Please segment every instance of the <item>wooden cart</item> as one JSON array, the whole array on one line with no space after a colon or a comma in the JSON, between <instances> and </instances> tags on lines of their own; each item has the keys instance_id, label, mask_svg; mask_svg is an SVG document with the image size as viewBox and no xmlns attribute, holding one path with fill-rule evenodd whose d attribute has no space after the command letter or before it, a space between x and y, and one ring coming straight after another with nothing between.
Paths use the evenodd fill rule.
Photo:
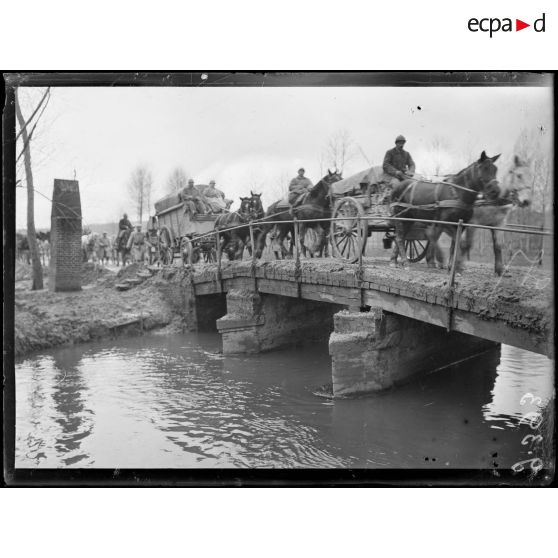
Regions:
<instances>
[{"instance_id":1,"label":"wooden cart","mask_svg":"<svg viewBox=\"0 0 558 558\"><path fill-rule=\"evenodd\" d=\"M195 263L201 259L206 262L216 262L216 245L214 236L205 237L193 243L196 238L214 230L214 223L220 214L199 214L193 215L184 209L184 205L180 199L179 194L171 194L154 203L156 212L154 219L158 232L160 260L165 265L171 264L176 254L182 258L183 264Z\"/></svg>"},{"instance_id":2,"label":"wooden cart","mask_svg":"<svg viewBox=\"0 0 558 558\"><path fill-rule=\"evenodd\" d=\"M383 245L385 249L390 249L394 240L394 226L390 222L389 202L390 188L381 182L381 167L373 167L362 172L333 184L331 189L332 207L332 218L341 220L332 221L330 231L330 238L334 255L353 263L358 260L360 254L365 255L367 240L373 233L383 233ZM425 223L415 223L404 240L407 258L412 262L419 262L425 257L429 244L424 231Z\"/></svg>"}]
</instances>

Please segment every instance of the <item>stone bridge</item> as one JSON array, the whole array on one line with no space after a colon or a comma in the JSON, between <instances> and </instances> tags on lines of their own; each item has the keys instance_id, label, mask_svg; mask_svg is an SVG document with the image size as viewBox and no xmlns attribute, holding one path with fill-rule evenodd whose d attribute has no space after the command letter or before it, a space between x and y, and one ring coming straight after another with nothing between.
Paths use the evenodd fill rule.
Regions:
<instances>
[{"instance_id":1,"label":"stone bridge","mask_svg":"<svg viewBox=\"0 0 558 558\"><path fill-rule=\"evenodd\" d=\"M329 336L334 395L341 396L384 389L415 376L469 357L503 343L554 358L553 311L553 284L550 274L538 268L512 268L508 277L495 277L490 266L468 266L450 289L448 273L419 264L407 269L389 267L388 262L365 259L361 267L330 259L303 259L298 266L294 260L263 262L224 262L221 269L215 264L196 265L193 269L166 268L162 275L182 273L183 307L193 328L215 324L222 335L224 353L255 353L322 337Z\"/></svg>"}]
</instances>

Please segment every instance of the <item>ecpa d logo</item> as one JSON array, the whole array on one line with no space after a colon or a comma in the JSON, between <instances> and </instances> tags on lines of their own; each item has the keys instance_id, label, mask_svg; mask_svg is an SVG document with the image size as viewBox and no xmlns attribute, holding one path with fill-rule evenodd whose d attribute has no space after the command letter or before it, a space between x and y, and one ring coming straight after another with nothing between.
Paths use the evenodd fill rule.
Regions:
<instances>
[{"instance_id":1,"label":"ecpa d logo","mask_svg":"<svg viewBox=\"0 0 558 558\"><path fill-rule=\"evenodd\" d=\"M512 18L472 18L468 20L468 30L472 32L488 32L491 39L493 34L499 32L507 32L520 31L529 27L531 27L531 24L516 18L515 19L515 27L514 27ZM543 13L541 17L533 21L532 27L535 32L545 32L545 13Z\"/></svg>"}]
</instances>

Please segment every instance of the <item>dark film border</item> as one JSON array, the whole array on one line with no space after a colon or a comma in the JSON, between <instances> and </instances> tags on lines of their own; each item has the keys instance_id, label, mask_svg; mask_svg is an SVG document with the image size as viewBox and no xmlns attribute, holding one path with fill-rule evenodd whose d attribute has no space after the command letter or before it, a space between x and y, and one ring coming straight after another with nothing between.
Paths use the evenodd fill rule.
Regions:
<instances>
[{"instance_id":1,"label":"dark film border","mask_svg":"<svg viewBox=\"0 0 558 558\"><path fill-rule=\"evenodd\" d=\"M3 189L2 193L4 233L4 414L3 481L7 486L131 486L154 487L198 486L202 487L301 486L491 486L544 486L555 485L554 471L543 470L533 479L528 475L490 469L431 469L427 470L405 469L49 469L45 468L31 469L15 468L15 417L14 317L15 223L15 90L18 86L91 87L355 87L554 87L554 72L491 71L303 72L275 71L199 71L184 72L169 71L115 72L12 72L3 74L5 100L2 123L3 167ZM554 89L554 117L556 125L556 93Z\"/></svg>"}]
</instances>

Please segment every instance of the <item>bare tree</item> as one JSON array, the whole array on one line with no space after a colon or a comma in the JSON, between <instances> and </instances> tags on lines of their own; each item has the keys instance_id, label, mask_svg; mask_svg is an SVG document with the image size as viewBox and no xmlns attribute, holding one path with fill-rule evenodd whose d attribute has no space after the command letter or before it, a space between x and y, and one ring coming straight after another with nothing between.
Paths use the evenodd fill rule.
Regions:
<instances>
[{"instance_id":1,"label":"bare tree","mask_svg":"<svg viewBox=\"0 0 558 558\"><path fill-rule=\"evenodd\" d=\"M150 171L144 165L138 165L132 172L128 186L129 193L137 211L139 225L142 225L144 210L149 211L149 207L152 185L152 176Z\"/></svg>"},{"instance_id":2,"label":"bare tree","mask_svg":"<svg viewBox=\"0 0 558 558\"><path fill-rule=\"evenodd\" d=\"M457 170L453 168L455 161L451 154L451 141L447 138L442 136L434 135L428 144L428 150L426 155L421 161L421 169L425 174L437 177L441 177Z\"/></svg>"},{"instance_id":3,"label":"bare tree","mask_svg":"<svg viewBox=\"0 0 558 558\"><path fill-rule=\"evenodd\" d=\"M326 143L320 157L320 172L324 173L323 165L326 164L328 169L336 169L343 173L345 166L355 155L356 151L356 147L349 131L345 129L341 129L332 134Z\"/></svg>"},{"instance_id":4,"label":"bare tree","mask_svg":"<svg viewBox=\"0 0 558 558\"><path fill-rule=\"evenodd\" d=\"M32 290L38 290L43 289L43 275L36 234L34 215L34 187L31 157L31 141L37 125L48 103L50 96L50 87L45 90L41 99L26 122L24 118L20 107L18 90L16 93L15 102L16 115L20 130L17 137L21 136L22 142L22 150L17 158L18 161L23 155L25 174L25 178L27 189L27 234L33 271ZM36 121L31 125L34 117Z\"/></svg>"},{"instance_id":5,"label":"bare tree","mask_svg":"<svg viewBox=\"0 0 558 558\"><path fill-rule=\"evenodd\" d=\"M176 167L171 173L167 179L166 184L166 191L169 193L176 193L185 187L186 187L189 175L182 167Z\"/></svg>"},{"instance_id":6,"label":"bare tree","mask_svg":"<svg viewBox=\"0 0 558 558\"><path fill-rule=\"evenodd\" d=\"M530 163L533 175L532 194L532 208L545 214L552 202L551 190L552 184L552 148L548 137L545 130L530 130L524 129L516 141L514 148L514 155L516 155L522 160Z\"/></svg>"}]
</instances>

